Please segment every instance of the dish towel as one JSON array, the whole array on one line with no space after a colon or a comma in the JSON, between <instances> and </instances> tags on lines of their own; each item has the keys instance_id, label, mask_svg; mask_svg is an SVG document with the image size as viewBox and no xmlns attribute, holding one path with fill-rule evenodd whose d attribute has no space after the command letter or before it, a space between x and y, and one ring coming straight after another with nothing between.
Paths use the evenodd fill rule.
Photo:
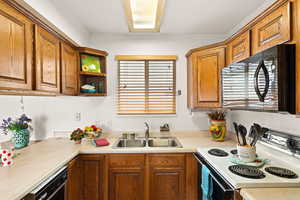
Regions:
<instances>
[{"instance_id":1,"label":"dish towel","mask_svg":"<svg viewBox=\"0 0 300 200\"><path fill-rule=\"evenodd\" d=\"M213 184L212 177L210 175L211 172L210 171L206 166L202 165L202 182L201 186L202 190L202 200L212 200L213 188Z\"/></svg>"},{"instance_id":2,"label":"dish towel","mask_svg":"<svg viewBox=\"0 0 300 200\"><path fill-rule=\"evenodd\" d=\"M102 146L108 146L110 143L106 140L108 139L102 138L100 139L96 139L94 140L95 144L97 147Z\"/></svg>"}]
</instances>

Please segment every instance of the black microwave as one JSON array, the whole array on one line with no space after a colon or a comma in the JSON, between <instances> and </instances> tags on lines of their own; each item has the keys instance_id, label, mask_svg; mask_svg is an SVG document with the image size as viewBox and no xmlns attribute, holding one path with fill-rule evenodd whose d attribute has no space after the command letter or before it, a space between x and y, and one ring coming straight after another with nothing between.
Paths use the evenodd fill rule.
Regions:
<instances>
[{"instance_id":1,"label":"black microwave","mask_svg":"<svg viewBox=\"0 0 300 200\"><path fill-rule=\"evenodd\" d=\"M222 69L222 103L224 108L261 111L284 112L295 114L295 88L296 86L295 81L296 77L295 72L295 45L291 44L281 44L283 45L278 45L266 50L239 62L230 65Z\"/></svg>"}]
</instances>

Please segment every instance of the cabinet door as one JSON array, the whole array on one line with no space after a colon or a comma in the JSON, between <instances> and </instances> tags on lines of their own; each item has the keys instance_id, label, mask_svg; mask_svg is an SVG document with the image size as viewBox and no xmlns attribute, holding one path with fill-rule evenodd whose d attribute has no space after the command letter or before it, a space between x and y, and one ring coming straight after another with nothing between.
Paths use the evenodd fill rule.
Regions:
<instances>
[{"instance_id":1,"label":"cabinet door","mask_svg":"<svg viewBox=\"0 0 300 200\"><path fill-rule=\"evenodd\" d=\"M61 44L61 82L62 88L61 92L66 95L76 95L77 91L77 68L78 68L77 64L77 60L78 58L76 49L73 48L66 44L62 43Z\"/></svg>"},{"instance_id":2,"label":"cabinet door","mask_svg":"<svg viewBox=\"0 0 300 200\"><path fill-rule=\"evenodd\" d=\"M185 188L185 179L184 181L185 174L183 169L175 169L169 168L171 169L159 168L154 168L150 170L150 200L156 200L160 199L167 200L184 200Z\"/></svg>"},{"instance_id":3,"label":"cabinet door","mask_svg":"<svg viewBox=\"0 0 300 200\"><path fill-rule=\"evenodd\" d=\"M81 168L81 184L82 200L102 200L104 196L104 156L100 155L82 155L80 156Z\"/></svg>"},{"instance_id":4,"label":"cabinet door","mask_svg":"<svg viewBox=\"0 0 300 200\"><path fill-rule=\"evenodd\" d=\"M265 17L255 25L254 26L252 30L252 53L255 54L261 51L276 45L279 44L283 43L290 40L291 36L291 30L290 26L291 22L290 18L291 14L290 7L290 3L288 0L288 2Z\"/></svg>"},{"instance_id":5,"label":"cabinet door","mask_svg":"<svg viewBox=\"0 0 300 200\"><path fill-rule=\"evenodd\" d=\"M35 37L36 59L36 89L38 90L52 92L59 93L60 87L60 43L59 39L54 36L40 27L36 26L35 31Z\"/></svg>"},{"instance_id":6,"label":"cabinet door","mask_svg":"<svg viewBox=\"0 0 300 200\"><path fill-rule=\"evenodd\" d=\"M20 13L14 9L7 5L2 1L0 1L0 38L1 42L0 47L0 61L1 65L0 70L0 89L13 89L32 90L32 64L33 42L33 26L32 22Z\"/></svg>"},{"instance_id":7,"label":"cabinet door","mask_svg":"<svg viewBox=\"0 0 300 200\"><path fill-rule=\"evenodd\" d=\"M227 65L240 61L250 56L250 31L246 31L246 32L242 34L227 44Z\"/></svg>"},{"instance_id":8,"label":"cabinet door","mask_svg":"<svg viewBox=\"0 0 300 200\"><path fill-rule=\"evenodd\" d=\"M150 188L149 192L150 200L162 199L165 200L184 200L186 192L185 187L185 168L186 158L185 154L149 154L149 163L150 167L149 174L149 179L150 183L149 184Z\"/></svg>"},{"instance_id":9,"label":"cabinet door","mask_svg":"<svg viewBox=\"0 0 300 200\"><path fill-rule=\"evenodd\" d=\"M79 160L78 158L74 158L73 160L69 162L68 167L68 171L67 190L67 199L70 200L80 200L80 193L81 189L80 182L80 165Z\"/></svg>"},{"instance_id":10,"label":"cabinet door","mask_svg":"<svg viewBox=\"0 0 300 200\"><path fill-rule=\"evenodd\" d=\"M194 99L194 103L193 108L216 108L221 106L221 80L220 76L221 70L225 65L225 48L221 47L222 48L216 48L200 51L194 55L193 67L195 68L193 76L193 82L195 90L193 91Z\"/></svg>"},{"instance_id":11,"label":"cabinet door","mask_svg":"<svg viewBox=\"0 0 300 200\"><path fill-rule=\"evenodd\" d=\"M144 199L145 177L145 154L113 154L109 156L108 162L109 170L109 200L140 200Z\"/></svg>"},{"instance_id":12,"label":"cabinet door","mask_svg":"<svg viewBox=\"0 0 300 200\"><path fill-rule=\"evenodd\" d=\"M115 168L117 169L110 169L109 176L109 200L140 200L144 199L144 170L139 168L125 169L126 168L120 169Z\"/></svg>"}]
</instances>

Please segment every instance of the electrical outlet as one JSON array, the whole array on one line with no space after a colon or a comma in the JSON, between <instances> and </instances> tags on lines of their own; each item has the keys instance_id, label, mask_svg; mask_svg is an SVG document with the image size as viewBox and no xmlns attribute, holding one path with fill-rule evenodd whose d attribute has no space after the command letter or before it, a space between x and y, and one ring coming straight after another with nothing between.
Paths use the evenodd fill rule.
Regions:
<instances>
[{"instance_id":1,"label":"electrical outlet","mask_svg":"<svg viewBox=\"0 0 300 200\"><path fill-rule=\"evenodd\" d=\"M75 115L75 121L81 121L81 113L80 112L76 112Z\"/></svg>"}]
</instances>

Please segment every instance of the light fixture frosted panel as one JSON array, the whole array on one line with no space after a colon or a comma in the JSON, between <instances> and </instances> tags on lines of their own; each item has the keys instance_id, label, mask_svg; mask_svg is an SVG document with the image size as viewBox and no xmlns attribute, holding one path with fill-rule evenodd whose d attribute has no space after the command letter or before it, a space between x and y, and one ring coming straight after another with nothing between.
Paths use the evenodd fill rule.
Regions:
<instances>
[{"instance_id":1,"label":"light fixture frosted panel","mask_svg":"<svg viewBox=\"0 0 300 200\"><path fill-rule=\"evenodd\" d=\"M164 10L165 0L123 0L124 4L125 14L126 14L129 31L134 32L159 32L162 18Z\"/></svg>"},{"instance_id":2,"label":"light fixture frosted panel","mask_svg":"<svg viewBox=\"0 0 300 200\"><path fill-rule=\"evenodd\" d=\"M133 28L136 29L154 29L156 21L158 4L158 0L130 0L132 12Z\"/></svg>"}]
</instances>

